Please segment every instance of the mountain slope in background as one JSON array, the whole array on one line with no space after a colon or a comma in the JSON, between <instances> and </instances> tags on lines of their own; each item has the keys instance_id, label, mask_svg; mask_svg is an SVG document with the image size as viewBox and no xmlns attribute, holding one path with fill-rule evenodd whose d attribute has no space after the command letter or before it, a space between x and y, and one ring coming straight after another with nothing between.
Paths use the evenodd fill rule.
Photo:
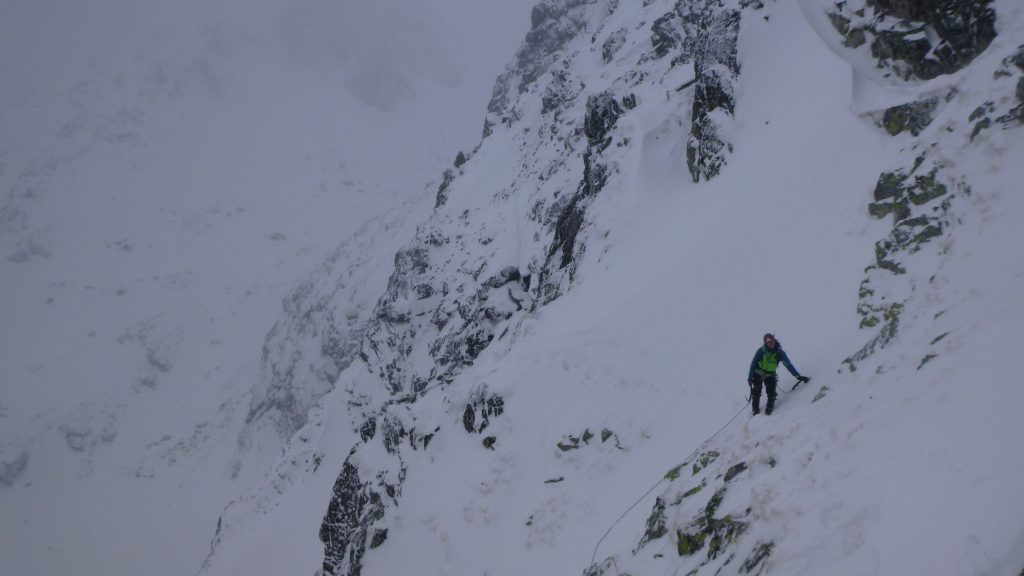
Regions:
<instances>
[{"instance_id":1,"label":"mountain slope in background","mask_svg":"<svg viewBox=\"0 0 1024 576\"><path fill-rule=\"evenodd\" d=\"M244 574L287 569L330 574L479 573L692 574L717 573L852 574L906 572L1018 574L1021 568L1021 499L1013 483L1024 457L1016 441L1021 393L1013 380L1011 327L1020 322L1020 237L1013 228L1022 207L1013 193L1021 144L1023 15L1013 2L643 2L564 0L538 3L526 41L494 89L483 143L441 185L433 214L396 256L394 272L369 321L358 326L359 358L335 375L279 463L273 480L227 509L206 569L211 574ZM816 380L785 395L772 418L748 416L744 381L750 357L768 329L779 335L797 366Z\"/></svg>"},{"instance_id":2,"label":"mountain slope in background","mask_svg":"<svg viewBox=\"0 0 1024 576\"><path fill-rule=\"evenodd\" d=\"M347 254L338 274L356 275L367 310L385 285L394 253L433 204L433 193L458 150L478 141L490 85L529 23L527 3L462 2L426 3L241 2L137 3L109 0L90 4L12 1L0 8L0 270L0 550L5 574L81 573L86 574L191 573L201 565L222 507L266 473L291 431L261 409L261 353L285 297L335 251Z\"/></svg>"}]
</instances>

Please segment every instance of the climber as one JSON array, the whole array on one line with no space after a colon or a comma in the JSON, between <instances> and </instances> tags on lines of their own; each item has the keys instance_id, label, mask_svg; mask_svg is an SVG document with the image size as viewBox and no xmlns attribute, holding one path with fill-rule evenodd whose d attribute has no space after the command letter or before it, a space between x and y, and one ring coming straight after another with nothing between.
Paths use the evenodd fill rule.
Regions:
<instances>
[{"instance_id":1,"label":"climber","mask_svg":"<svg viewBox=\"0 0 1024 576\"><path fill-rule=\"evenodd\" d=\"M765 385L767 393L766 415L771 415L775 404L778 379L776 373L777 366L781 362L798 381L798 384L808 382L811 378L800 375L793 365L779 343L771 333L766 333L763 338L764 344L756 352L750 366L748 377L748 381L753 414L759 414L762 383Z\"/></svg>"}]
</instances>

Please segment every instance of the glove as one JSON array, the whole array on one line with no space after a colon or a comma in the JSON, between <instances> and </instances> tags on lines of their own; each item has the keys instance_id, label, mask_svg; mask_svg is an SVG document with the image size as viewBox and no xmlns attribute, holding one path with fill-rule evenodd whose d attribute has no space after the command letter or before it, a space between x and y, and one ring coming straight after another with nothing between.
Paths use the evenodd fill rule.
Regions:
<instances>
[{"instance_id":1,"label":"glove","mask_svg":"<svg viewBox=\"0 0 1024 576\"><path fill-rule=\"evenodd\" d=\"M806 383L810 381L810 378L805 376L799 376L797 379L799 383Z\"/></svg>"},{"instance_id":2,"label":"glove","mask_svg":"<svg viewBox=\"0 0 1024 576\"><path fill-rule=\"evenodd\" d=\"M757 381L755 378L751 378L747 380L748 384L748 385L752 387L756 385Z\"/></svg>"}]
</instances>

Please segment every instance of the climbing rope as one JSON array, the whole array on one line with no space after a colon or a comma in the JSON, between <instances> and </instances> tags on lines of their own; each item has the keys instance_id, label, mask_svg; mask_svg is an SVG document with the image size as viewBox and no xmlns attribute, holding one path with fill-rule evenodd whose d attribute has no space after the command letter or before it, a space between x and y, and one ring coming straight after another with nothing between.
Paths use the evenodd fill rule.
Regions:
<instances>
[{"instance_id":1,"label":"climbing rope","mask_svg":"<svg viewBox=\"0 0 1024 576\"><path fill-rule=\"evenodd\" d=\"M652 492L668 478L664 475L659 481L654 484L621 515L617 518L599 540L595 546L592 555L591 562L591 566L595 563L597 551L602 543L618 523L623 519ZM683 461L684 464L696 457L699 451L719 434L723 431L745 411L748 407L752 398L752 389L751 389L744 405L740 410L716 431L699 444ZM798 380L789 391L782 389L785 394L790 394L799 386L800 382Z\"/></svg>"},{"instance_id":2,"label":"climbing rope","mask_svg":"<svg viewBox=\"0 0 1024 576\"><path fill-rule=\"evenodd\" d=\"M652 486L625 511L617 518L602 536L596 544L592 554L591 565L595 564L596 555L600 546L618 523L623 519L652 492L660 485L667 480L667 476L662 476L662 478ZM747 409L746 403L740 410L723 425L719 429L704 440L683 460L684 464L694 458L703 446L707 444L730 425L738 417Z\"/></svg>"}]
</instances>

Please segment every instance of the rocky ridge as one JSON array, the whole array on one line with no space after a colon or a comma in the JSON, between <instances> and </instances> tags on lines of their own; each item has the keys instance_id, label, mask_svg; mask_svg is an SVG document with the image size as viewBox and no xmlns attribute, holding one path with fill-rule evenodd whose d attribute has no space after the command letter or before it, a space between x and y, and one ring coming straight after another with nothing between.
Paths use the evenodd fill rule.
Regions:
<instances>
[{"instance_id":1,"label":"rocky ridge","mask_svg":"<svg viewBox=\"0 0 1024 576\"><path fill-rule=\"evenodd\" d=\"M618 163L630 147L631 137L617 130L618 119L644 104L637 94L650 82L664 85L676 76L687 79L669 90L682 121L691 123L688 142L681 143L694 181L713 178L727 161L731 147L718 129L730 119L735 107L732 85L739 71L736 49L742 10L757 10L760 3L678 2L665 9L649 1L643 16L656 23L643 38L631 37L626 31L650 25L620 17L617 1L546 0L533 9L532 27L512 66L497 80L485 123L483 144L470 154L460 154L455 166L447 171L438 190L434 214L395 257L395 270L367 325L359 355L375 378L356 381L351 390L353 420L360 436L334 486L334 495L319 534L325 545L324 574L359 575L362 556L369 547L386 546L385 520L400 503L407 471L405 450L426 450L434 434L453 434L435 419L424 421L411 406L433 390L453 385L461 371L495 341L513 339L522 319L568 292L582 263L600 254L600 238L608 232L587 217L589 209L613 188ZM485 432L489 419L501 418L503 399L479 387L459 405L450 400L448 409L462 415L465 432L482 435L481 444L488 448L496 440ZM524 153L524 162L502 180L481 185L475 171L484 170L489 145L496 139L509 139ZM577 75L575 61L592 53L600 56L616 79L608 82ZM370 452L388 464L365 467ZM540 123L522 121L539 115Z\"/></svg>"}]
</instances>

